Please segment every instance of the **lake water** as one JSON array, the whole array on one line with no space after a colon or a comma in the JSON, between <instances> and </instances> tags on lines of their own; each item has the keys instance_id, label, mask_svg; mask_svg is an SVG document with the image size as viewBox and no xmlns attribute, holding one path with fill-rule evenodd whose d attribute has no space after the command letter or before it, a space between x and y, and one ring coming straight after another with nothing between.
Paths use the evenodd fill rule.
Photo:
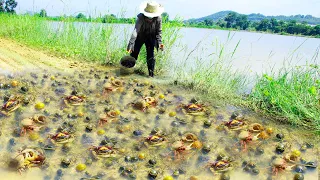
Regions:
<instances>
[{"instance_id":1,"label":"lake water","mask_svg":"<svg viewBox=\"0 0 320 180\"><path fill-rule=\"evenodd\" d=\"M182 36L172 50L172 68L178 68L183 67L187 71L191 68L195 68L199 62L202 63L207 63L215 60L223 47L224 50L223 56L226 62L231 62L233 70L245 71L245 73L264 73L269 71L272 69L276 70L284 66L299 66L309 64L320 64L320 54L318 53L320 46L320 39L303 37L287 36L240 31L238 32L222 30L191 28L182 28L180 32ZM116 27L115 32L117 32L119 43L123 43L123 40L129 38L134 27L133 25L123 24L115 24ZM103 24L83 23L77 23L79 27L94 26L100 26L105 27L110 25ZM57 23L54 21L54 27L57 27ZM190 54L188 60L186 60L189 54ZM165 53L169 50L165 50Z\"/></svg>"},{"instance_id":2,"label":"lake water","mask_svg":"<svg viewBox=\"0 0 320 180\"><path fill-rule=\"evenodd\" d=\"M188 51L190 52L196 46L199 41L202 41L197 51L193 57L203 57L203 62L212 60L214 56L209 57L210 54L215 53L219 53L222 47L219 45L222 44L225 48L226 55L232 62L234 69L247 71L253 73L261 73L270 70L271 66L277 69L289 64L292 66L304 65L308 63L319 64L320 60L319 61L320 55L317 53L320 46L320 39L300 37L275 35L249 32L233 32L222 30L203 29L191 28L185 28L181 30L183 35L182 42L188 45ZM230 54L234 51L236 46L237 49L232 59ZM239 43L237 48L238 41Z\"/></svg>"}]
</instances>

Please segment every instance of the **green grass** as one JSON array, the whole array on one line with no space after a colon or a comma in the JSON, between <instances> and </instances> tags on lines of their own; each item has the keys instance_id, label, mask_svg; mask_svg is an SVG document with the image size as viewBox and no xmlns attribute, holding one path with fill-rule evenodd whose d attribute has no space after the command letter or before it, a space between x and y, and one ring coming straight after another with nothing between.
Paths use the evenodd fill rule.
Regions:
<instances>
[{"instance_id":1,"label":"green grass","mask_svg":"<svg viewBox=\"0 0 320 180\"><path fill-rule=\"evenodd\" d=\"M91 62L97 62L103 64L115 65L119 64L120 58L126 55L126 49L129 38L133 29L129 32L123 31L119 31L119 24L108 25L99 23L92 23L88 26L84 26L85 23L73 22L73 19L65 19L65 22L50 22L43 18L35 16L8 14L0 14L0 37L10 38L18 41L32 47L36 47L62 57L69 58L79 59ZM169 50L171 47L178 38L179 26L181 26L179 21L175 21L173 22L164 23L163 28L163 41ZM164 54L160 54L157 56L160 61L157 66L157 72L165 69L164 67L171 56L170 51L168 51ZM144 65L143 62L145 58L145 51L141 53L140 60L140 66ZM58 31L51 27L54 23ZM122 37L123 41L119 43L119 37Z\"/></svg>"},{"instance_id":2,"label":"green grass","mask_svg":"<svg viewBox=\"0 0 320 180\"><path fill-rule=\"evenodd\" d=\"M230 52L227 47L234 35L230 31L228 36L227 41L222 43L217 40L211 44L215 47L215 52L213 52L208 57L204 57L198 56L196 60L190 58L194 52L195 53L202 54L202 51L198 49L201 43L201 40L196 46L188 55L185 61L183 67L191 61L196 61L196 66L192 68L192 70L188 72L184 71L188 68L187 67L177 68L176 73L175 81L177 81L182 85L203 93L209 98L213 100L223 101L224 102L233 104L242 105L246 103L240 95L243 91L247 85L248 81L248 77L244 74L240 72L231 70L232 65L231 64L239 44L240 44L240 40ZM205 58L208 63L202 63L204 62L203 58Z\"/></svg>"},{"instance_id":3,"label":"green grass","mask_svg":"<svg viewBox=\"0 0 320 180\"><path fill-rule=\"evenodd\" d=\"M320 105L319 96L320 82L319 75L320 71L318 65L309 65L311 66L299 67L295 68L295 67L288 69L284 68L278 73L274 73L270 75L264 75L263 77L259 77L258 81L248 99L250 102L252 107L258 111L269 115L278 120L289 123L295 126L302 126L320 132Z\"/></svg>"}]
</instances>

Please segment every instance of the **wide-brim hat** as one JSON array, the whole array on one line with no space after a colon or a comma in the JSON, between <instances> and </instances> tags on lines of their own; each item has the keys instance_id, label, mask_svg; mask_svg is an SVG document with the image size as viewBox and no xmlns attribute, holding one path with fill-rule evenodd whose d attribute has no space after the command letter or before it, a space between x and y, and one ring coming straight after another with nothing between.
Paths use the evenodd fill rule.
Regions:
<instances>
[{"instance_id":1,"label":"wide-brim hat","mask_svg":"<svg viewBox=\"0 0 320 180\"><path fill-rule=\"evenodd\" d=\"M161 16L161 15L164 11L164 7L160 4L154 1L144 1L140 6L140 13L142 13L146 16L151 18Z\"/></svg>"}]
</instances>

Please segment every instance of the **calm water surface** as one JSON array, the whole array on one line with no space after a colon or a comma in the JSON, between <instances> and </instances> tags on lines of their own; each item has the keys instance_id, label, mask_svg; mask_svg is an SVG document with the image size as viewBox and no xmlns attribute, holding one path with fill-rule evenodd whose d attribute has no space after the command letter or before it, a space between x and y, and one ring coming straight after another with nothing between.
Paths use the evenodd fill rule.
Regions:
<instances>
[{"instance_id":1,"label":"calm water surface","mask_svg":"<svg viewBox=\"0 0 320 180\"><path fill-rule=\"evenodd\" d=\"M183 67L185 71L198 67L198 64L205 64L215 60L223 47L223 56L227 64L231 62L233 69L243 71L246 73L262 73L270 71L272 69L276 70L286 65L293 66L297 66L309 64L320 64L320 55L318 51L320 47L320 39L314 38L299 37L247 32L235 32L223 30L192 28L182 28L181 33L182 37L175 45L172 50L172 70ZM134 26L125 24L114 24L117 38L120 44L131 36ZM81 23L77 23L77 26L87 28L85 27L99 26L103 27L110 26L105 24ZM54 22L54 27L58 27L58 23ZM188 60L186 60L189 54L190 54ZM233 56L230 55L234 52Z\"/></svg>"}]
</instances>

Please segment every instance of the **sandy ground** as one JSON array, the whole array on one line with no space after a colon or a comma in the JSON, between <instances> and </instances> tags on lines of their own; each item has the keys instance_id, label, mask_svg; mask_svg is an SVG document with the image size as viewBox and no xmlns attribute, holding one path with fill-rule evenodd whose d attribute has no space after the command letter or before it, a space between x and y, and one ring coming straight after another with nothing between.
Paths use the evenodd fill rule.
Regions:
<instances>
[{"instance_id":1,"label":"sandy ground","mask_svg":"<svg viewBox=\"0 0 320 180\"><path fill-rule=\"evenodd\" d=\"M37 70L56 70L68 72L72 72L78 67L86 68L90 68L94 64L85 63L81 63L78 61L70 60L56 57L27 47L23 45L13 41L5 39L0 39L0 73L13 72L17 72Z\"/></svg>"}]
</instances>

